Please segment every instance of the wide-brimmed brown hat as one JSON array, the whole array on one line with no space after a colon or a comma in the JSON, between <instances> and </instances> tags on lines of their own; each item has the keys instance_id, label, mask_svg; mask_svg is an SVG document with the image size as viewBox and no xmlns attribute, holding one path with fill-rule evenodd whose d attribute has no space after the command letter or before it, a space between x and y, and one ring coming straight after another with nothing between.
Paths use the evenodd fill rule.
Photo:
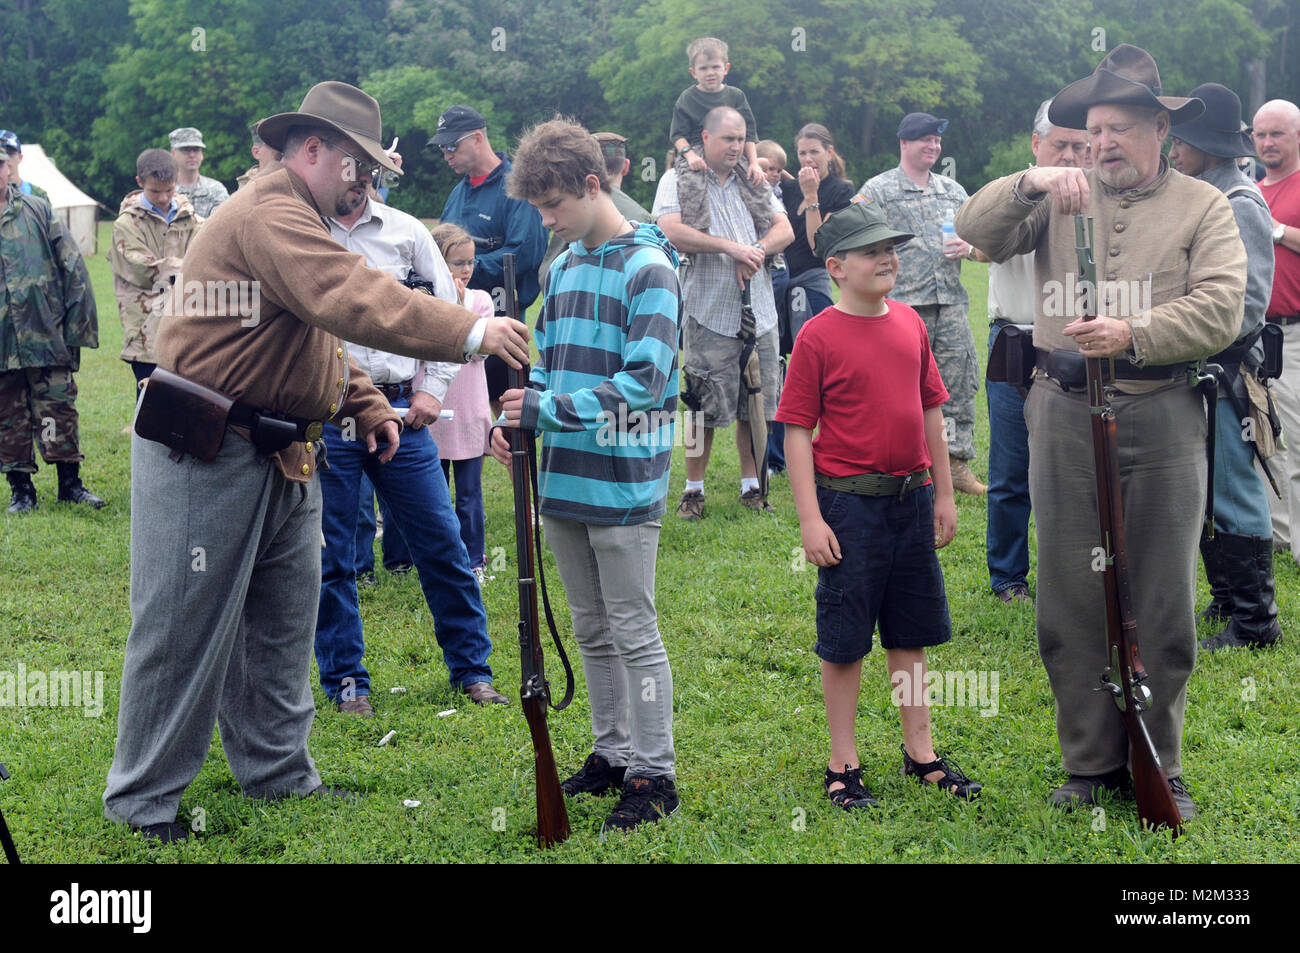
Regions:
<instances>
[{"instance_id":1,"label":"wide-brimmed brown hat","mask_svg":"<svg viewBox=\"0 0 1300 953\"><path fill-rule=\"evenodd\" d=\"M1063 128L1086 129L1088 108L1096 105L1109 104L1137 106L1169 110L1173 124L1186 122L1199 116L1205 108L1201 99L1163 96L1160 78L1155 61L1146 50L1127 44L1121 44L1110 51L1090 76L1068 85L1055 96L1047 116L1052 124Z\"/></svg>"},{"instance_id":2,"label":"wide-brimmed brown hat","mask_svg":"<svg viewBox=\"0 0 1300 953\"><path fill-rule=\"evenodd\" d=\"M323 123L358 144L372 158L386 169L401 174L401 170L387 155L381 144L382 126L380 107L375 99L354 86L336 81L326 81L313 86L304 97L298 111L278 114L262 119L257 125L257 133L266 144L279 151L283 151L285 135L292 126Z\"/></svg>"}]
</instances>

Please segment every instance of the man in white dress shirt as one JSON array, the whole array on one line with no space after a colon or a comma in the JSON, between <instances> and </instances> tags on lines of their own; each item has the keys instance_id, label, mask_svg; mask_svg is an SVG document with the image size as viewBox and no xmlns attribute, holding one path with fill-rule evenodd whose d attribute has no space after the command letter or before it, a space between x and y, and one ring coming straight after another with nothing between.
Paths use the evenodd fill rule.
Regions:
<instances>
[{"instance_id":1,"label":"man in white dress shirt","mask_svg":"<svg viewBox=\"0 0 1300 953\"><path fill-rule=\"evenodd\" d=\"M421 361L349 343L349 353L396 408L407 408L404 430L395 456L386 464L370 453L346 420L325 427L328 468L320 468L325 546L322 555L322 579L315 645L322 687L341 712L369 718L374 712L370 699L370 677L362 662L364 643L355 576L355 537L363 471L377 490L386 510L385 533L400 533L408 547L435 624L435 636L444 653L452 684L479 704L509 702L492 687L486 615L428 424L439 416L442 398L460 365ZM432 281L437 297L456 302L453 280L426 227L408 214L363 197L353 211L327 223L337 242L365 257L369 265L404 279L415 276Z\"/></svg>"}]
</instances>

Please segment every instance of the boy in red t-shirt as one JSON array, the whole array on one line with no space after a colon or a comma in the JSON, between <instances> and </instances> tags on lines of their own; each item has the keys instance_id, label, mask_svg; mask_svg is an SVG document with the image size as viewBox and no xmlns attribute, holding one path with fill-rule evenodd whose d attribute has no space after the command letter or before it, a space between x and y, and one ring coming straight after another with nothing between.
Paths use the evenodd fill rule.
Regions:
<instances>
[{"instance_id":1,"label":"boy in red t-shirt","mask_svg":"<svg viewBox=\"0 0 1300 953\"><path fill-rule=\"evenodd\" d=\"M903 773L968 799L983 787L935 753L931 738L924 649L952 638L944 585L935 550L949 544L956 533L956 511L940 406L949 398L933 359L924 325L914 309L884 297L893 287L899 263L894 246L914 236L891 230L876 206L860 202L830 216L815 235L815 250L842 292L839 306L825 309L802 328L795 343L776 420L786 423L785 454L807 559L820 567L817 590L817 643L831 744L825 787L832 802L848 810L878 804L864 784L854 737L862 657L868 652L878 622L903 731Z\"/></svg>"}]
</instances>

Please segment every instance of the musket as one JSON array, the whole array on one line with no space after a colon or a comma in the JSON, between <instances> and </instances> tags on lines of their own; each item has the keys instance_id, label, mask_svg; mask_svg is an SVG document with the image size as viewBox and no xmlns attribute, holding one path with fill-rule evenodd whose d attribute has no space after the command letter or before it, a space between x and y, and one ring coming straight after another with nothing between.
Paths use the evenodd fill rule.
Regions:
<instances>
[{"instance_id":1,"label":"musket","mask_svg":"<svg viewBox=\"0 0 1300 953\"><path fill-rule=\"evenodd\" d=\"M1095 690L1108 692L1123 716L1129 742L1129 757L1139 816L1149 827L1168 826L1176 837L1181 833L1182 818L1170 787L1170 783L1141 715L1155 703L1138 650L1137 623L1132 610L1125 542L1116 419L1106 388L1108 358L1087 358L1086 363L1101 540L1105 558L1103 575L1107 617L1107 666L1101 675L1102 687ZM1083 321L1096 319L1096 266L1092 255L1093 219L1076 213L1075 224L1078 267L1088 298Z\"/></svg>"},{"instance_id":2,"label":"musket","mask_svg":"<svg viewBox=\"0 0 1300 953\"><path fill-rule=\"evenodd\" d=\"M538 573L541 563L535 531L535 460L533 436L519 427L507 428L510 443L518 573L519 637L522 676L520 695L522 707L529 726L535 758L537 837L540 846L547 847L564 842L571 832L547 724L550 688L546 679L538 615ZM503 257L506 315L518 321L514 254L506 253ZM526 388L529 368L526 362L521 369L510 369L511 388ZM567 658L563 660L569 676L569 689L565 699L555 710L565 708L572 694L572 677ZM553 618L547 601L546 614L554 634Z\"/></svg>"}]
</instances>

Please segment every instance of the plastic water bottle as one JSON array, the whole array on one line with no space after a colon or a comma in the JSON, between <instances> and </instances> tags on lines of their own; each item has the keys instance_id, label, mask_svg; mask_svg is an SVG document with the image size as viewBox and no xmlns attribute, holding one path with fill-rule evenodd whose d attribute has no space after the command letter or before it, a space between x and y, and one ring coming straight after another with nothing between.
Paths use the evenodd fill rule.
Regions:
<instances>
[{"instance_id":1,"label":"plastic water bottle","mask_svg":"<svg viewBox=\"0 0 1300 953\"><path fill-rule=\"evenodd\" d=\"M942 220L941 229L942 246L945 254L947 254L948 250L960 240L955 231L954 217L952 211L946 211Z\"/></svg>"}]
</instances>

